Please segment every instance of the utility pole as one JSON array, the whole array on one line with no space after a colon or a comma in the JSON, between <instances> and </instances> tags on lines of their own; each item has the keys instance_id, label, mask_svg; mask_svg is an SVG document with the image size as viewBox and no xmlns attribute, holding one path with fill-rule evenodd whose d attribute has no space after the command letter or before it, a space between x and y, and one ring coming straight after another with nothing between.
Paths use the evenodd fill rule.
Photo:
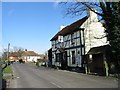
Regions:
<instances>
[{"instance_id":1,"label":"utility pole","mask_svg":"<svg viewBox=\"0 0 120 90\"><path fill-rule=\"evenodd\" d=\"M9 54L10 44L9 42L8 47L7 57L7 61L9 61Z\"/></svg>"}]
</instances>

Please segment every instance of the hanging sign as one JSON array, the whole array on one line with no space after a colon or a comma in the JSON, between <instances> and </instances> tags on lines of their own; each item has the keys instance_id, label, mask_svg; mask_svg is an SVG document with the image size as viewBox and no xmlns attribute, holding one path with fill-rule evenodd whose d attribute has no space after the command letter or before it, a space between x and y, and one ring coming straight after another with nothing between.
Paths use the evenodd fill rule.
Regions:
<instances>
[{"instance_id":1,"label":"hanging sign","mask_svg":"<svg viewBox=\"0 0 120 90\"><path fill-rule=\"evenodd\" d=\"M58 36L58 42L63 42L63 36Z\"/></svg>"}]
</instances>

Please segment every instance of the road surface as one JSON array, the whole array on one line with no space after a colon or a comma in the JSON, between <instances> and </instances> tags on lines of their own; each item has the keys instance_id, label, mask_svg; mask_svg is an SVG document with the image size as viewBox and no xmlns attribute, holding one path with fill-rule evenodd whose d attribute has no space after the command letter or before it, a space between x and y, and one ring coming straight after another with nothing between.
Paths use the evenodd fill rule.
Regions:
<instances>
[{"instance_id":1,"label":"road surface","mask_svg":"<svg viewBox=\"0 0 120 90\"><path fill-rule=\"evenodd\" d=\"M72 72L64 70L60 70L52 69L44 67L39 67L38 69L35 65L29 64L13 64L12 66L14 73L14 78L10 84L10 88L118 88L118 83L117 79L109 77L105 77L89 75L84 74L80 73Z\"/></svg>"}]
</instances>

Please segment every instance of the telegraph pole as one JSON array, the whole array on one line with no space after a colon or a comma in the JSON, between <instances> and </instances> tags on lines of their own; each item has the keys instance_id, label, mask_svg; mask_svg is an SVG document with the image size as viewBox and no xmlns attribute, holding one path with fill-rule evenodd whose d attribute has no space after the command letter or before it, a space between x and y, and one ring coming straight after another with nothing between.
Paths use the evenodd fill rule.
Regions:
<instances>
[{"instance_id":1,"label":"telegraph pole","mask_svg":"<svg viewBox=\"0 0 120 90\"><path fill-rule=\"evenodd\" d=\"M9 54L10 44L9 42L8 47L7 57L7 61L9 61Z\"/></svg>"}]
</instances>

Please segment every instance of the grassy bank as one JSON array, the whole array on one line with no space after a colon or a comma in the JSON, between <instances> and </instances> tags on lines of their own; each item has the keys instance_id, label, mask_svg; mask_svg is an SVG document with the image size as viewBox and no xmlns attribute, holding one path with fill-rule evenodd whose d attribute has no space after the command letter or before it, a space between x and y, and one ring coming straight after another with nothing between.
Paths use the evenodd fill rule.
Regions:
<instances>
[{"instance_id":1,"label":"grassy bank","mask_svg":"<svg viewBox=\"0 0 120 90\"><path fill-rule=\"evenodd\" d=\"M10 65L8 65L3 71L3 75L7 74L9 75L3 76L3 79L10 79L12 74L13 74L13 73L12 69Z\"/></svg>"},{"instance_id":2,"label":"grassy bank","mask_svg":"<svg viewBox=\"0 0 120 90\"><path fill-rule=\"evenodd\" d=\"M11 66L9 65L3 70L3 74L6 74L13 73L12 70Z\"/></svg>"}]
</instances>

